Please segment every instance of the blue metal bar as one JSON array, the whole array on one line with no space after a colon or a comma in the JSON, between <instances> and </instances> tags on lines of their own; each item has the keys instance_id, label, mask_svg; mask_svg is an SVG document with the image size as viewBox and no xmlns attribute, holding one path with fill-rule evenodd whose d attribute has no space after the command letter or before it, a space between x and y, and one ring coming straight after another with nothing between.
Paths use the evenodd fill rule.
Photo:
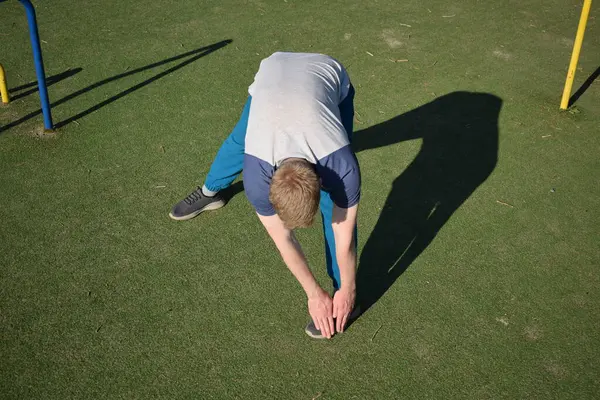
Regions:
<instances>
[{"instance_id":1,"label":"blue metal bar","mask_svg":"<svg viewBox=\"0 0 600 400\"><path fill-rule=\"evenodd\" d=\"M46 130L52 130L53 126L50 105L48 95L44 68L36 18L35 10L30 0L19 0L25 8L27 16L34 61L38 83L41 104L44 122L44 126Z\"/></svg>"}]
</instances>

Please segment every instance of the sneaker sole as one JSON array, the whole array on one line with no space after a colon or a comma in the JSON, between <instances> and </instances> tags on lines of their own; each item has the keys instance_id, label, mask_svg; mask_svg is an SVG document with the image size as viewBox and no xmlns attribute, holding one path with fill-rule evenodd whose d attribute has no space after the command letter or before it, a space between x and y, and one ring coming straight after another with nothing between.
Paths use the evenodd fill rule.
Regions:
<instances>
[{"instance_id":1,"label":"sneaker sole","mask_svg":"<svg viewBox=\"0 0 600 400\"><path fill-rule=\"evenodd\" d=\"M310 337L314 339L325 339L327 338L323 335L317 335L313 334L310 330L306 329L305 328L305 333Z\"/></svg>"},{"instance_id":2,"label":"sneaker sole","mask_svg":"<svg viewBox=\"0 0 600 400\"><path fill-rule=\"evenodd\" d=\"M192 219L201 213L205 211L215 210L221 208L226 204L224 200L220 200L215 202L211 203L203 208L192 213L184 216L178 216L180 217L173 215L170 211L169 216L169 217L174 220L181 221Z\"/></svg>"}]
</instances>

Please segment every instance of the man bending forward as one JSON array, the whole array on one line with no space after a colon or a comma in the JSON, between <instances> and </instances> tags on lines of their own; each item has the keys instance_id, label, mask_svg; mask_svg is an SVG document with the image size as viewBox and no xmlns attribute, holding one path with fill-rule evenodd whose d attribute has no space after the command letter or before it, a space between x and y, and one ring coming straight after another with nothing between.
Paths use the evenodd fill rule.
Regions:
<instances>
[{"instance_id":1,"label":"man bending forward","mask_svg":"<svg viewBox=\"0 0 600 400\"><path fill-rule=\"evenodd\" d=\"M278 52L261 61L240 119L218 152L203 185L173 207L170 217L176 220L187 220L206 210L221 208L225 203L219 192L229 186L242 171L246 195L282 256L284 262L303 288L308 298L308 309L312 320L304 330L310 337L329 338L336 332L342 332L354 307L356 292L356 222L361 183L359 165L350 145L353 127L354 109L353 105L354 89L345 68L333 58L320 54ZM327 271L333 282L333 298L319 286L310 270L300 245L293 234L294 229L311 226L318 209L321 211L325 242Z\"/></svg>"}]
</instances>

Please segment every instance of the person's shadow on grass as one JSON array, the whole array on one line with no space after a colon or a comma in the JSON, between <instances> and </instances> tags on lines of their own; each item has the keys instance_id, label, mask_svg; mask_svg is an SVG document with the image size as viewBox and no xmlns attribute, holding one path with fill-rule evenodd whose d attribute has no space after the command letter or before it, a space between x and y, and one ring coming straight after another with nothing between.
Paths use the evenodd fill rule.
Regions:
<instances>
[{"instance_id":1,"label":"person's shadow on grass","mask_svg":"<svg viewBox=\"0 0 600 400\"><path fill-rule=\"evenodd\" d=\"M452 215L490 175L496 166L498 153L498 119L502 103L501 99L491 94L463 92L453 92L411 111L374 126L354 133L353 146L356 152L368 150L412 139L422 139L422 146L418 154L406 169L395 179L379 218L360 255L357 276L357 304L360 308L359 315L354 320L374 305L433 240ZM388 159L389 164L397 162L393 159Z\"/></svg>"}]
</instances>

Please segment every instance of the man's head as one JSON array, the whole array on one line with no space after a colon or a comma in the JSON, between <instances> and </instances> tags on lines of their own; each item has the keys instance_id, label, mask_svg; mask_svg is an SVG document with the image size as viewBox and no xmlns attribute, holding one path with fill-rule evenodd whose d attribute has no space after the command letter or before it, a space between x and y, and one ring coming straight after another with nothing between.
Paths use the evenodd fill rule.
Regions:
<instances>
[{"instance_id":1,"label":"man's head","mask_svg":"<svg viewBox=\"0 0 600 400\"><path fill-rule=\"evenodd\" d=\"M288 229L293 229L301 227L307 227L311 225L313 221L319 206L320 194L320 181L312 164L303 159L293 158L283 161L273 176L271 183L269 198L277 213Z\"/></svg>"}]
</instances>

